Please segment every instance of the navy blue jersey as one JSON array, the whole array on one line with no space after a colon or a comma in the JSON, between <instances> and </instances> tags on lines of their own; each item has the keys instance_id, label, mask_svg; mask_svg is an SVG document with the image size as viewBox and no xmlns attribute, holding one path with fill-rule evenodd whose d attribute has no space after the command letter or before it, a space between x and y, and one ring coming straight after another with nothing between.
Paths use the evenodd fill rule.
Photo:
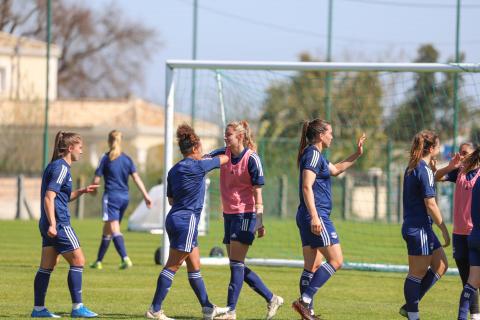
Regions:
<instances>
[{"instance_id":1,"label":"navy blue jersey","mask_svg":"<svg viewBox=\"0 0 480 320\"><path fill-rule=\"evenodd\" d=\"M456 183L457 177L458 179L458 174L460 169L455 169L445 175L445 180L448 181ZM479 169L474 169L476 170L471 170L471 171L467 173L466 177L467 181L473 179L475 176L478 170Z\"/></svg>"},{"instance_id":2,"label":"navy blue jersey","mask_svg":"<svg viewBox=\"0 0 480 320\"><path fill-rule=\"evenodd\" d=\"M193 211L194 213L199 215L201 213L203 206L205 194L205 177L208 172L216 168L220 168L220 159L216 156L215 158L209 159L195 160L191 158L184 158L172 167L168 173L167 182L167 196L173 199L173 205L170 211L170 213L183 210Z\"/></svg>"},{"instance_id":3,"label":"navy blue jersey","mask_svg":"<svg viewBox=\"0 0 480 320\"><path fill-rule=\"evenodd\" d=\"M480 179L477 179L474 186L473 185L472 194L471 215L473 227L475 229L480 230ZM479 169L475 169L467 173L467 178L469 181L472 177L472 174L474 177Z\"/></svg>"},{"instance_id":4,"label":"navy blue jersey","mask_svg":"<svg viewBox=\"0 0 480 320\"><path fill-rule=\"evenodd\" d=\"M303 182L303 170L309 170L315 173L316 177L312 187L314 195L314 200L317 213L321 216L329 216L331 212L332 208L331 178L328 161L314 145L309 145L304 151L300 160L300 164L299 169L300 169L299 180L299 196L300 202L299 209L308 215L308 211L304 200L302 188Z\"/></svg>"},{"instance_id":5,"label":"navy blue jersey","mask_svg":"<svg viewBox=\"0 0 480 320\"><path fill-rule=\"evenodd\" d=\"M248 169L251 179L252 185L264 186L264 178L261 160L257 153L252 152L248 160ZM233 153L230 160L234 166L241 160L246 152L247 152L248 148L245 148L239 155L238 157L234 157ZM209 157L214 157L220 155L225 154L226 147L222 147L224 148L217 149L208 154Z\"/></svg>"},{"instance_id":6,"label":"navy blue jersey","mask_svg":"<svg viewBox=\"0 0 480 320\"><path fill-rule=\"evenodd\" d=\"M44 171L42 179L41 192L41 215L39 225L42 231L46 232L49 226L49 222L46 215L44 198L48 190L55 192L56 196L54 202L56 224L70 225L70 215L68 205L70 199L72 188L72 180L70 172L70 165L63 159L58 159L48 164L48 165Z\"/></svg>"},{"instance_id":7,"label":"navy blue jersey","mask_svg":"<svg viewBox=\"0 0 480 320\"><path fill-rule=\"evenodd\" d=\"M423 199L435 197L436 195L435 185L433 172L424 160L420 160L417 166L408 174L408 167L404 174L403 197L403 207L404 211L403 218L405 224L411 227L420 227L427 226L432 224L432 220L427 211L424 201Z\"/></svg>"},{"instance_id":8,"label":"navy blue jersey","mask_svg":"<svg viewBox=\"0 0 480 320\"><path fill-rule=\"evenodd\" d=\"M95 175L101 177L103 176L105 180L105 193L116 192L128 192L128 179L130 175L136 172L135 166L133 162L129 156L123 153L113 161L110 160L107 152L101 159L98 167L95 172Z\"/></svg>"}]
</instances>

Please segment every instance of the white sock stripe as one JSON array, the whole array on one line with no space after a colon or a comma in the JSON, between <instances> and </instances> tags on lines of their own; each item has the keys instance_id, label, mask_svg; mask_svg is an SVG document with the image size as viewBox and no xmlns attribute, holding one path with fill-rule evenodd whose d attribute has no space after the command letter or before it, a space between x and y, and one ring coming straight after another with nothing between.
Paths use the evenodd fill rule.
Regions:
<instances>
[{"instance_id":1,"label":"white sock stripe","mask_svg":"<svg viewBox=\"0 0 480 320\"><path fill-rule=\"evenodd\" d=\"M437 280L441 278L441 277L438 273L434 273L434 275L437 279Z\"/></svg>"},{"instance_id":2,"label":"white sock stripe","mask_svg":"<svg viewBox=\"0 0 480 320\"><path fill-rule=\"evenodd\" d=\"M467 289L471 291L475 292L477 289L472 286L471 285L467 283L464 287L464 289Z\"/></svg>"},{"instance_id":3,"label":"white sock stripe","mask_svg":"<svg viewBox=\"0 0 480 320\"><path fill-rule=\"evenodd\" d=\"M328 263L323 263L322 266L323 267L332 275L337 271Z\"/></svg>"},{"instance_id":4,"label":"white sock stripe","mask_svg":"<svg viewBox=\"0 0 480 320\"><path fill-rule=\"evenodd\" d=\"M165 268L163 271L162 269L161 276L163 276L173 281L174 275L175 274L168 271L167 272Z\"/></svg>"},{"instance_id":5,"label":"white sock stripe","mask_svg":"<svg viewBox=\"0 0 480 320\"><path fill-rule=\"evenodd\" d=\"M62 167L59 177L58 177L56 182L59 184L62 184L63 182L64 177L66 176L67 170L66 166L62 165Z\"/></svg>"},{"instance_id":6,"label":"white sock stripe","mask_svg":"<svg viewBox=\"0 0 480 320\"><path fill-rule=\"evenodd\" d=\"M407 276L407 280L408 279L417 283L421 283L421 279L411 276Z\"/></svg>"},{"instance_id":7,"label":"white sock stripe","mask_svg":"<svg viewBox=\"0 0 480 320\"><path fill-rule=\"evenodd\" d=\"M38 272L46 274L51 274L52 270L44 269L40 268L39 267Z\"/></svg>"},{"instance_id":8,"label":"white sock stripe","mask_svg":"<svg viewBox=\"0 0 480 320\"><path fill-rule=\"evenodd\" d=\"M244 263L236 262L230 262L230 266L237 267L243 267L245 266Z\"/></svg>"},{"instance_id":9,"label":"white sock stripe","mask_svg":"<svg viewBox=\"0 0 480 320\"><path fill-rule=\"evenodd\" d=\"M302 275L304 277L312 278L313 277L313 273L309 273L303 272Z\"/></svg>"},{"instance_id":10,"label":"white sock stripe","mask_svg":"<svg viewBox=\"0 0 480 320\"><path fill-rule=\"evenodd\" d=\"M82 273L83 272L83 268L80 268L70 267L70 269L68 270Z\"/></svg>"},{"instance_id":11,"label":"white sock stripe","mask_svg":"<svg viewBox=\"0 0 480 320\"><path fill-rule=\"evenodd\" d=\"M68 226L65 226L63 227L66 234L74 249L75 249L79 248L79 244L75 236L71 230Z\"/></svg>"},{"instance_id":12,"label":"white sock stripe","mask_svg":"<svg viewBox=\"0 0 480 320\"><path fill-rule=\"evenodd\" d=\"M188 273L188 277L190 278L191 277L201 277L201 273L199 272L191 272L193 273Z\"/></svg>"}]
</instances>

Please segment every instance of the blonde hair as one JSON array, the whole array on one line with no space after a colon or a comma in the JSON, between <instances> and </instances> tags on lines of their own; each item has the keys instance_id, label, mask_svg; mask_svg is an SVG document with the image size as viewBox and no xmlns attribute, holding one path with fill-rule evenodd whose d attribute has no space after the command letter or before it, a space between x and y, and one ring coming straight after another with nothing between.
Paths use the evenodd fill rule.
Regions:
<instances>
[{"instance_id":1,"label":"blonde hair","mask_svg":"<svg viewBox=\"0 0 480 320\"><path fill-rule=\"evenodd\" d=\"M410 173L417 166L420 161L420 159L428 154L430 148L436 146L438 142L438 136L435 132L428 130L422 130L414 136L410 152L410 158L407 172Z\"/></svg>"},{"instance_id":2,"label":"blonde hair","mask_svg":"<svg viewBox=\"0 0 480 320\"><path fill-rule=\"evenodd\" d=\"M317 138L319 134L325 133L330 125L330 123L324 120L318 118L311 121L306 120L303 124L299 148L297 156L297 166L300 166L300 161L304 151L309 144L313 144L317 142Z\"/></svg>"},{"instance_id":3,"label":"blonde hair","mask_svg":"<svg viewBox=\"0 0 480 320\"><path fill-rule=\"evenodd\" d=\"M108 137L109 153L109 158L111 162L120 156L122 152L121 144L122 140L122 134L119 130L114 130L109 133Z\"/></svg>"},{"instance_id":4,"label":"blonde hair","mask_svg":"<svg viewBox=\"0 0 480 320\"><path fill-rule=\"evenodd\" d=\"M82 140L80 135L76 133L60 131L56 134L54 148L52 157L51 162L64 157L68 154L68 148L73 145L80 143Z\"/></svg>"},{"instance_id":5,"label":"blonde hair","mask_svg":"<svg viewBox=\"0 0 480 320\"><path fill-rule=\"evenodd\" d=\"M253 134L252 136L251 130L247 121L245 120L241 120L243 121L234 121L229 123L226 127L230 127L238 134L243 134L244 138L242 142L244 146L248 147L249 148L254 151L256 151L257 147L253 139Z\"/></svg>"}]
</instances>

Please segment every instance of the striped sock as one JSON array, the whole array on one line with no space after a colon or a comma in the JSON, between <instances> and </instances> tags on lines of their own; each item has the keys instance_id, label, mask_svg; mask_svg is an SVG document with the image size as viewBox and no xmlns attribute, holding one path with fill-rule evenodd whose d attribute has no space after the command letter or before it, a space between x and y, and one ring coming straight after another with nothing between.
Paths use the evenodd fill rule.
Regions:
<instances>
[{"instance_id":1,"label":"striped sock","mask_svg":"<svg viewBox=\"0 0 480 320\"><path fill-rule=\"evenodd\" d=\"M420 295L420 301L426 293L441 277L438 273L433 272L432 269L429 268L426 274L423 278L421 282Z\"/></svg>"},{"instance_id":2,"label":"striped sock","mask_svg":"<svg viewBox=\"0 0 480 320\"><path fill-rule=\"evenodd\" d=\"M68 281L68 285L70 292L72 303L82 303L82 282L83 270L83 266L70 266L70 267L67 280Z\"/></svg>"},{"instance_id":3,"label":"striped sock","mask_svg":"<svg viewBox=\"0 0 480 320\"><path fill-rule=\"evenodd\" d=\"M467 320L468 318L469 311L470 305L475 297L475 293L478 289L474 287L467 283L464 287L460 297L459 308L458 316L458 320Z\"/></svg>"},{"instance_id":4,"label":"striped sock","mask_svg":"<svg viewBox=\"0 0 480 320\"><path fill-rule=\"evenodd\" d=\"M118 253L122 259L128 256L127 255L127 254L125 246L124 238L122 234L120 233L116 233L114 234L113 235L113 241L116 249Z\"/></svg>"},{"instance_id":5,"label":"striped sock","mask_svg":"<svg viewBox=\"0 0 480 320\"><path fill-rule=\"evenodd\" d=\"M101 241L97 257L97 261L102 261L106 253L111 241L112 237L110 236L103 235Z\"/></svg>"},{"instance_id":6,"label":"striped sock","mask_svg":"<svg viewBox=\"0 0 480 320\"><path fill-rule=\"evenodd\" d=\"M265 299L267 303L270 302L273 297L273 294L263 282L257 274L247 267L245 265L244 272L244 280L251 288Z\"/></svg>"},{"instance_id":7,"label":"striped sock","mask_svg":"<svg viewBox=\"0 0 480 320\"><path fill-rule=\"evenodd\" d=\"M209 301L207 291L203 279L199 270L191 272L188 272L188 276L189 282L191 287L195 293L202 307L208 307L212 308L213 304Z\"/></svg>"},{"instance_id":8,"label":"striped sock","mask_svg":"<svg viewBox=\"0 0 480 320\"><path fill-rule=\"evenodd\" d=\"M47 269L39 268L35 277L34 282L34 306L39 307L44 307L45 303L45 299L48 286L52 269Z\"/></svg>"},{"instance_id":9,"label":"striped sock","mask_svg":"<svg viewBox=\"0 0 480 320\"><path fill-rule=\"evenodd\" d=\"M303 294L310 283L310 282L313 277L314 273L305 269L304 269L300 278L299 286L300 290L300 295L302 295ZM313 299L309 306L310 309L313 309Z\"/></svg>"},{"instance_id":10,"label":"striped sock","mask_svg":"<svg viewBox=\"0 0 480 320\"><path fill-rule=\"evenodd\" d=\"M332 265L327 262L322 264L320 268L315 272L310 283L302 295L302 300L305 302L310 304L314 296L320 287L321 287L335 274L336 270Z\"/></svg>"},{"instance_id":11,"label":"striped sock","mask_svg":"<svg viewBox=\"0 0 480 320\"><path fill-rule=\"evenodd\" d=\"M173 281L176 272L169 269L164 268L161 272L158 278L157 282L157 286L153 300L151 308L154 312L158 312L161 308L162 303L168 293Z\"/></svg>"},{"instance_id":12,"label":"striped sock","mask_svg":"<svg viewBox=\"0 0 480 320\"><path fill-rule=\"evenodd\" d=\"M404 287L404 293L406 304L406 308L407 312L418 312L418 305L420 298L421 283L422 279L414 277L415 276L408 275L405 280Z\"/></svg>"},{"instance_id":13,"label":"striped sock","mask_svg":"<svg viewBox=\"0 0 480 320\"><path fill-rule=\"evenodd\" d=\"M229 285L228 289L227 300L227 305L231 310L235 310L239 295L243 284L244 278L244 271L245 267L243 262L234 260L230 260L230 264L231 276Z\"/></svg>"}]
</instances>

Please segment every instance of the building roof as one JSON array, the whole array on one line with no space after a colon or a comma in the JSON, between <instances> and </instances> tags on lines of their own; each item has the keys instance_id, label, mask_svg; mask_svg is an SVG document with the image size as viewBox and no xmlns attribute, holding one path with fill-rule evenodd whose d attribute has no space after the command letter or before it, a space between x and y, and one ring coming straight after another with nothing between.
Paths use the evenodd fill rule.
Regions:
<instances>
[{"instance_id":1,"label":"building roof","mask_svg":"<svg viewBox=\"0 0 480 320\"><path fill-rule=\"evenodd\" d=\"M45 56L46 54L47 43L42 41L30 38L18 36L8 33L0 31L0 54L13 55L17 54L21 55L30 56ZM59 47L54 44L50 44L50 52L52 57L57 58L60 56L61 52Z\"/></svg>"}]
</instances>

